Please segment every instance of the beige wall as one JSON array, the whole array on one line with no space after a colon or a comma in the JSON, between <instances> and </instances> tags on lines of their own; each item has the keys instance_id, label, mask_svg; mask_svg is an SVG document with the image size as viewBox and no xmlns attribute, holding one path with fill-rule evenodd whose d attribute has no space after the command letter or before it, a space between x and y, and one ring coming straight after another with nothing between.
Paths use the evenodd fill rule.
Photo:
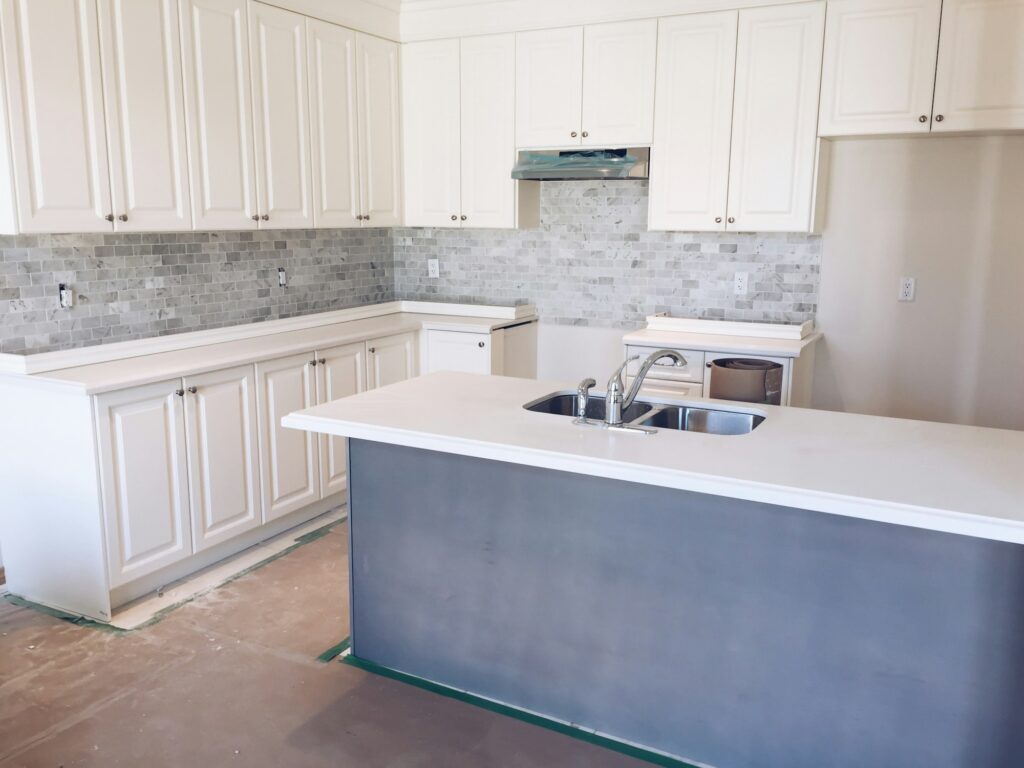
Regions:
<instances>
[{"instance_id":1,"label":"beige wall","mask_svg":"<svg viewBox=\"0 0 1024 768\"><path fill-rule=\"evenodd\" d=\"M826 228L824 232L818 324L827 337L817 353L813 407L990 426L1024 429L1024 136L843 140L833 144ZM900 276L917 277L917 297L911 304L896 301Z\"/></svg>"}]
</instances>

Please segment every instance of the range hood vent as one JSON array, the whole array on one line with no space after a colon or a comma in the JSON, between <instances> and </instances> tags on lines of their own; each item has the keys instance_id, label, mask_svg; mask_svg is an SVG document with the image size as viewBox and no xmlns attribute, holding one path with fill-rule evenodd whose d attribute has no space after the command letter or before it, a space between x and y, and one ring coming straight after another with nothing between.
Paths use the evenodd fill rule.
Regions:
<instances>
[{"instance_id":1,"label":"range hood vent","mask_svg":"<svg viewBox=\"0 0 1024 768\"><path fill-rule=\"evenodd\" d=\"M605 180L647 179L649 169L649 149L645 148L630 149L560 150L519 151L518 160L511 173L512 179L540 181L564 181L598 179Z\"/></svg>"}]
</instances>

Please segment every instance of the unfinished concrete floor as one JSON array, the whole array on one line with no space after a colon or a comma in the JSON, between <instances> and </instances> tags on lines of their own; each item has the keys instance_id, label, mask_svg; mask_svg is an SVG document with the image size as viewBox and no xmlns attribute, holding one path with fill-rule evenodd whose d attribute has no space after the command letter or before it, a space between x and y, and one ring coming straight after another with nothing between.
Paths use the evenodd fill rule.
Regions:
<instances>
[{"instance_id":1,"label":"unfinished concrete floor","mask_svg":"<svg viewBox=\"0 0 1024 768\"><path fill-rule=\"evenodd\" d=\"M346 529L340 525L322 537L178 609L153 626L122 635L76 625L0 601L0 766L323 766L342 767L575 766L593 768L647 765L614 752L336 662L323 664L315 658L348 635Z\"/></svg>"}]
</instances>

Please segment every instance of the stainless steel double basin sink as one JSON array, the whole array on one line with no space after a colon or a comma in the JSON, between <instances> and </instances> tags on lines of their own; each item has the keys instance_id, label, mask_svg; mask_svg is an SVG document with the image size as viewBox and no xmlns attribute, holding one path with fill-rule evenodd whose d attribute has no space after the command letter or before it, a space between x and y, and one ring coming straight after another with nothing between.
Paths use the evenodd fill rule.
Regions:
<instances>
[{"instance_id":1,"label":"stainless steel double basin sink","mask_svg":"<svg viewBox=\"0 0 1024 768\"><path fill-rule=\"evenodd\" d=\"M764 421L765 416L737 411L697 407L697 406L636 400L623 411L623 424L636 427L659 428L724 435L737 435L749 433ZM576 397L574 393L555 393L526 404L524 408L530 411L572 417L576 416ZM596 394L588 399L586 413L586 418L599 422L605 418L605 400Z\"/></svg>"}]
</instances>

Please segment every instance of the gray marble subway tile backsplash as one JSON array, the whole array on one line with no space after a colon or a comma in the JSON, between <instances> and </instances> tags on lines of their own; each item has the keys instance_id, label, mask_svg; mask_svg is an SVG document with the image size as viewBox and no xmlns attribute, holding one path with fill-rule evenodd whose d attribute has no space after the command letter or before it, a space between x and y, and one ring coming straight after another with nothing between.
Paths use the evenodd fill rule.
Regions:
<instances>
[{"instance_id":1,"label":"gray marble subway tile backsplash","mask_svg":"<svg viewBox=\"0 0 1024 768\"><path fill-rule=\"evenodd\" d=\"M416 228L145 234L109 234L0 236L0 352L50 351L305 314L401 298L503 303L535 302L544 322L628 328L640 326L645 315L661 311L707 318L795 322L815 316L821 253L818 235L672 233L646 232L647 183L586 181L543 184L540 228L520 231ZM57 283L73 285L77 304L68 310L58 308ZM736 297L732 280L736 271L749 272L750 293ZM440 258L440 279L427 278L427 258ZM277 286L277 267L287 269L288 288Z\"/></svg>"}]
</instances>

